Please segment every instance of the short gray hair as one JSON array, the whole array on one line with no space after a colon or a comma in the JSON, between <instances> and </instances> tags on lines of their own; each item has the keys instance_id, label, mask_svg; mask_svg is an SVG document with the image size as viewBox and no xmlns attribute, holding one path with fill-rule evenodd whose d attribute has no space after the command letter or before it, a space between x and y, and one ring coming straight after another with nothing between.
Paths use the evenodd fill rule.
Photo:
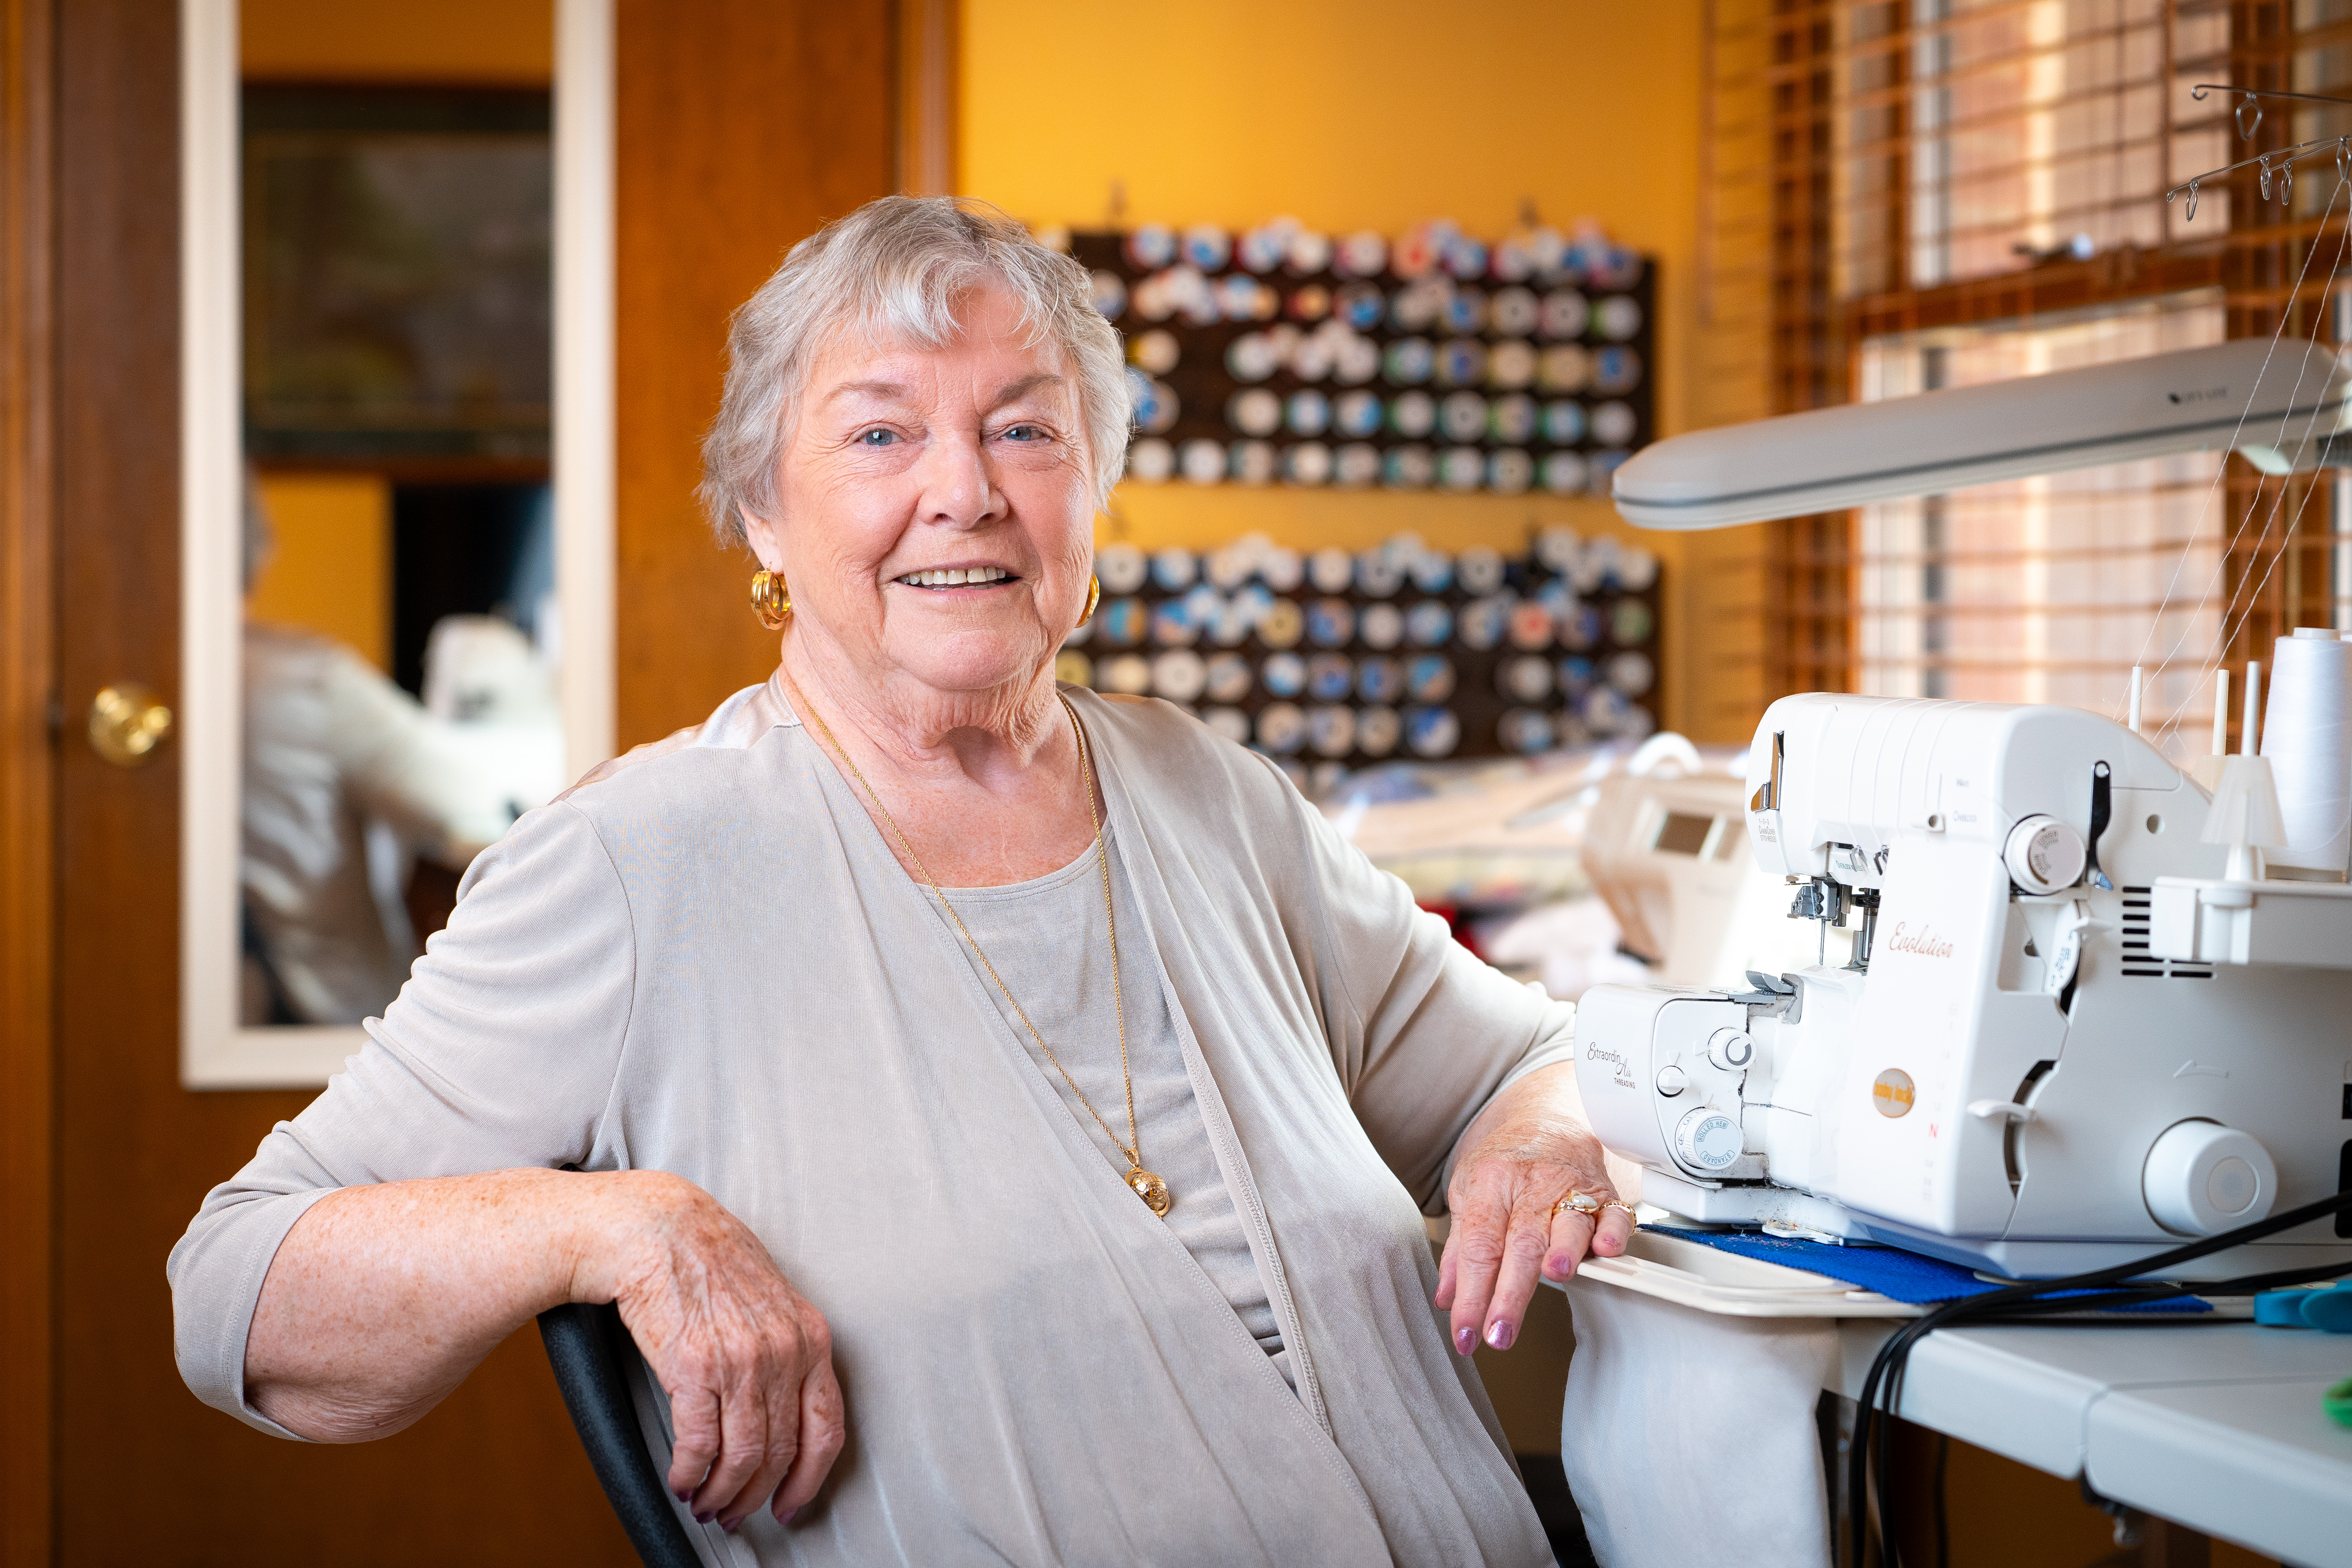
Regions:
<instances>
[{"instance_id":1,"label":"short gray hair","mask_svg":"<svg viewBox=\"0 0 2352 1568\"><path fill-rule=\"evenodd\" d=\"M1097 506L1102 506L1123 468L1131 416L1118 334L1094 307L1089 274L1075 261L1039 244L1017 223L987 204L955 198L892 196L875 200L794 245L779 268L731 318L722 405L703 443L702 504L721 545L747 543L741 511L772 519L777 507L776 477L813 360L835 335L848 330L940 348L958 335L958 305L973 289L993 285L1013 295L1032 343L1051 340L1068 354L1076 370L1078 402Z\"/></svg>"}]
</instances>

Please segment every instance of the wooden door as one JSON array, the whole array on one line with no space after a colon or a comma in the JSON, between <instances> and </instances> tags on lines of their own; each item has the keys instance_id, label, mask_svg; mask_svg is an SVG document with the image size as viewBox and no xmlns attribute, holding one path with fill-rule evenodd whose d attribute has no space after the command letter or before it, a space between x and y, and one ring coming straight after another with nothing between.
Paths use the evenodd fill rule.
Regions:
<instances>
[{"instance_id":1,"label":"wooden door","mask_svg":"<svg viewBox=\"0 0 2352 1568\"><path fill-rule=\"evenodd\" d=\"M139 679L173 701L178 691L177 15L173 0L0 0L0 350L8 354L0 417L0 1563L30 1564L558 1563L575 1568L634 1562L573 1437L533 1331L519 1333L423 1423L381 1444L322 1447L271 1440L196 1403L177 1377L163 1260L209 1186L235 1172L274 1122L299 1111L307 1093L188 1093L177 1081L178 752L129 772L100 761L80 736L90 697L111 681ZM693 442L715 405L725 313L807 228L893 183L892 33L856 8L728 0L621 0L619 14L623 647L624 742L698 715L773 655L708 629L740 601L736 574L690 523Z\"/></svg>"},{"instance_id":2,"label":"wooden door","mask_svg":"<svg viewBox=\"0 0 2352 1568\"><path fill-rule=\"evenodd\" d=\"M273 1122L300 1110L304 1093L190 1093L178 1086L177 752L132 772L101 762L72 722L107 683L139 679L171 699L178 684L177 38L173 0L66 0L56 6L56 546L58 689L68 717L56 754L56 1336L54 1560L67 1563L414 1563L426 1559L625 1564L632 1556L577 1447L533 1334L516 1335L441 1408L402 1436L358 1448L274 1441L198 1404L178 1381L163 1261L207 1188L238 1168Z\"/></svg>"}]
</instances>

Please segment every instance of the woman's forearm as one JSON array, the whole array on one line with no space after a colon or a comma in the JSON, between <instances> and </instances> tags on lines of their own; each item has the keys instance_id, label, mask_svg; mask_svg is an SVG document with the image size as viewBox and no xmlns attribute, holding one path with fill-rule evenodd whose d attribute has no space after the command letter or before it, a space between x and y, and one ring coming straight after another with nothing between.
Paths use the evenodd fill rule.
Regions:
<instances>
[{"instance_id":1,"label":"woman's forearm","mask_svg":"<svg viewBox=\"0 0 2352 1568\"><path fill-rule=\"evenodd\" d=\"M1499 1129L1509 1127L1524 1139L1584 1131L1583 1106L1573 1063L1563 1062L1535 1070L1493 1097L1466 1127L1455 1145L1456 1161Z\"/></svg>"},{"instance_id":2,"label":"woman's forearm","mask_svg":"<svg viewBox=\"0 0 2352 1568\"><path fill-rule=\"evenodd\" d=\"M1585 1105L1573 1062L1560 1062L1534 1071L1493 1098L1465 1130L1455 1147L1455 1162L1498 1129L1511 1128L1516 1141L1534 1150L1555 1137L1591 1137ZM1641 1191L1641 1166L1602 1148L1601 1152L1610 1184L1627 1202L1637 1201Z\"/></svg>"},{"instance_id":3,"label":"woman's forearm","mask_svg":"<svg viewBox=\"0 0 2352 1568\"><path fill-rule=\"evenodd\" d=\"M389 1435L415 1422L448 1393L506 1336L551 1306L572 1300L611 1300L618 1285L616 1247L626 1213L655 1214L696 1188L659 1173L580 1173L528 1169L343 1188L317 1202L286 1236L265 1279L245 1349L246 1395L253 1409L303 1436L328 1442L361 1441Z\"/></svg>"}]
</instances>

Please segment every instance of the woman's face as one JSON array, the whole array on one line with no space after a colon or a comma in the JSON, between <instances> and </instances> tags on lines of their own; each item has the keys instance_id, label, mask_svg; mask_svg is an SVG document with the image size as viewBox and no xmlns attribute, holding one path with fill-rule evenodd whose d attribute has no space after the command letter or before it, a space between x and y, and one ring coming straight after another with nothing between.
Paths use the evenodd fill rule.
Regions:
<instances>
[{"instance_id":1,"label":"woman's face","mask_svg":"<svg viewBox=\"0 0 2352 1568\"><path fill-rule=\"evenodd\" d=\"M1051 340L1031 344L1010 294L987 288L961 300L962 336L938 350L843 337L812 366L795 431L778 471L779 517L746 521L761 563L786 574L796 616L807 616L877 684L915 683L944 697L977 697L1033 680L1082 614L1091 564L1093 498L1074 366Z\"/></svg>"}]
</instances>

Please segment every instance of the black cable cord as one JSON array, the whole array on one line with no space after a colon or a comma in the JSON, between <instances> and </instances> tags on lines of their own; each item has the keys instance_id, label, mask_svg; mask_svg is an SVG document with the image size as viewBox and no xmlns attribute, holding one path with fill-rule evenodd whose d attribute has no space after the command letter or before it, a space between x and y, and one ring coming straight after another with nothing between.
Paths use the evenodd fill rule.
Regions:
<instances>
[{"instance_id":1,"label":"black cable cord","mask_svg":"<svg viewBox=\"0 0 2352 1568\"><path fill-rule=\"evenodd\" d=\"M1872 1452L1877 1467L1871 1489L1878 1506L1882 1543L1892 1542L1891 1453L1889 1436L1910 1350L1933 1329L1960 1322L2024 1321L2034 1318L2110 1309L2181 1297L2198 1289L2211 1294L2236 1295L2352 1274L2352 1263L2297 1268L2196 1285L2151 1284L2089 1294L2015 1300L2004 1306L1977 1306L1989 1297L1966 1298L1906 1325L1882 1350L1866 1382L1856 1432L1872 1431L1875 1438ZM2032 1288L2044 1291L2076 1289L2069 1280L2052 1280ZM2322 1208L2341 1208L2352 1204L2352 1193ZM1898 1548L1887 1547L1887 1568L1894 1568ZM1850 1474L1850 1485L1861 1486L1857 1469ZM1858 1545L1865 1537L1858 1528L1853 1536Z\"/></svg>"},{"instance_id":2,"label":"black cable cord","mask_svg":"<svg viewBox=\"0 0 2352 1568\"><path fill-rule=\"evenodd\" d=\"M2352 1263L2286 1270L2192 1286L2158 1284L2051 1299L2020 1300L2002 1306L1969 1310L1987 1297L1965 1298L1908 1323L1883 1347L1865 1382L1858 1413L1853 1459L1850 1461L1849 1490L1867 1485L1877 1508L1885 1568L1897 1568L1900 1549L1894 1545L1891 1442L1894 1414L1900 1406L1901 1388L1910 1350L1935 1329L1962 1322L1999 1323L2114 1309L2177 1298L2197 1292L2233 1295L2352 1275ZM1852 1536L1857 1552L1866 1544L1866 1519L1857 1513ZM2077 1289L2067 1280L2051 1280L2036 1288L2052 1290ZM1860 1459L1866 1451L1874 1468L1866 1483Z\"/></svg>"},{"instance_id":3,"label":"black cable cord","mask_svg":"<svg viewBox=\"0 0 2352 1568\"><path fill-rule=\"evenodd\" d=\"M1857 1399L1856 1425L1848 1457L1851 1562L1858 1566L1866 1561L1869 1527L1867 1499L1876 1502L1884 1568L1900 1568L1899 1546L1891 1507L1891 1431L1910 1351L1936 1330L1963 1322L1997 1322L2150 1303L2193 1294L2237 1295L2352 1275L2352 1263L2290 1268L2218 1281L2182 1283L2137 1279L2352 1209L2352 1191L2346 1191L2243 1226L2132 1262L2056 1279L2025 1282L1943 1303L1896 1328L1874 1357Z\"/></svg>"},{"instance_id":4,"label":"black cable cord","mask_svg":"<svg viewBox=\"0 0 2352 1568\"><path fill-rule=\"evenodd\" d=\"M1897 1568L1895 1510L1892 1489L1891 1434L1910 1350L1933 1329L1960 1324L2021 1322L2042 1318L2105 1310L2178 1298L2200 1289L2209 1293L2232 1295L2352 1274L2352 1262L2207 1283L2199 1287L2155 1286L2014 1302L2003 1308L1938 1314L1931 1325L1925 1317L1906 1325L1899 1346L1891 1338L1866 1381L1857 1421L1856 1451L1865 1433L1873 1439L1869 1453L1874 1467L1866 1483L1878 1513L1883 1568ZM1858 1551L1866 1543L1866 1520L1857 1514L1852 1538ZM1849 1489L1864 1485L1861 1465L1850 1462ZM2069 1289L2065 1281L2050 1281L2048 1289Z\"/></svg>"}]
</instances>

